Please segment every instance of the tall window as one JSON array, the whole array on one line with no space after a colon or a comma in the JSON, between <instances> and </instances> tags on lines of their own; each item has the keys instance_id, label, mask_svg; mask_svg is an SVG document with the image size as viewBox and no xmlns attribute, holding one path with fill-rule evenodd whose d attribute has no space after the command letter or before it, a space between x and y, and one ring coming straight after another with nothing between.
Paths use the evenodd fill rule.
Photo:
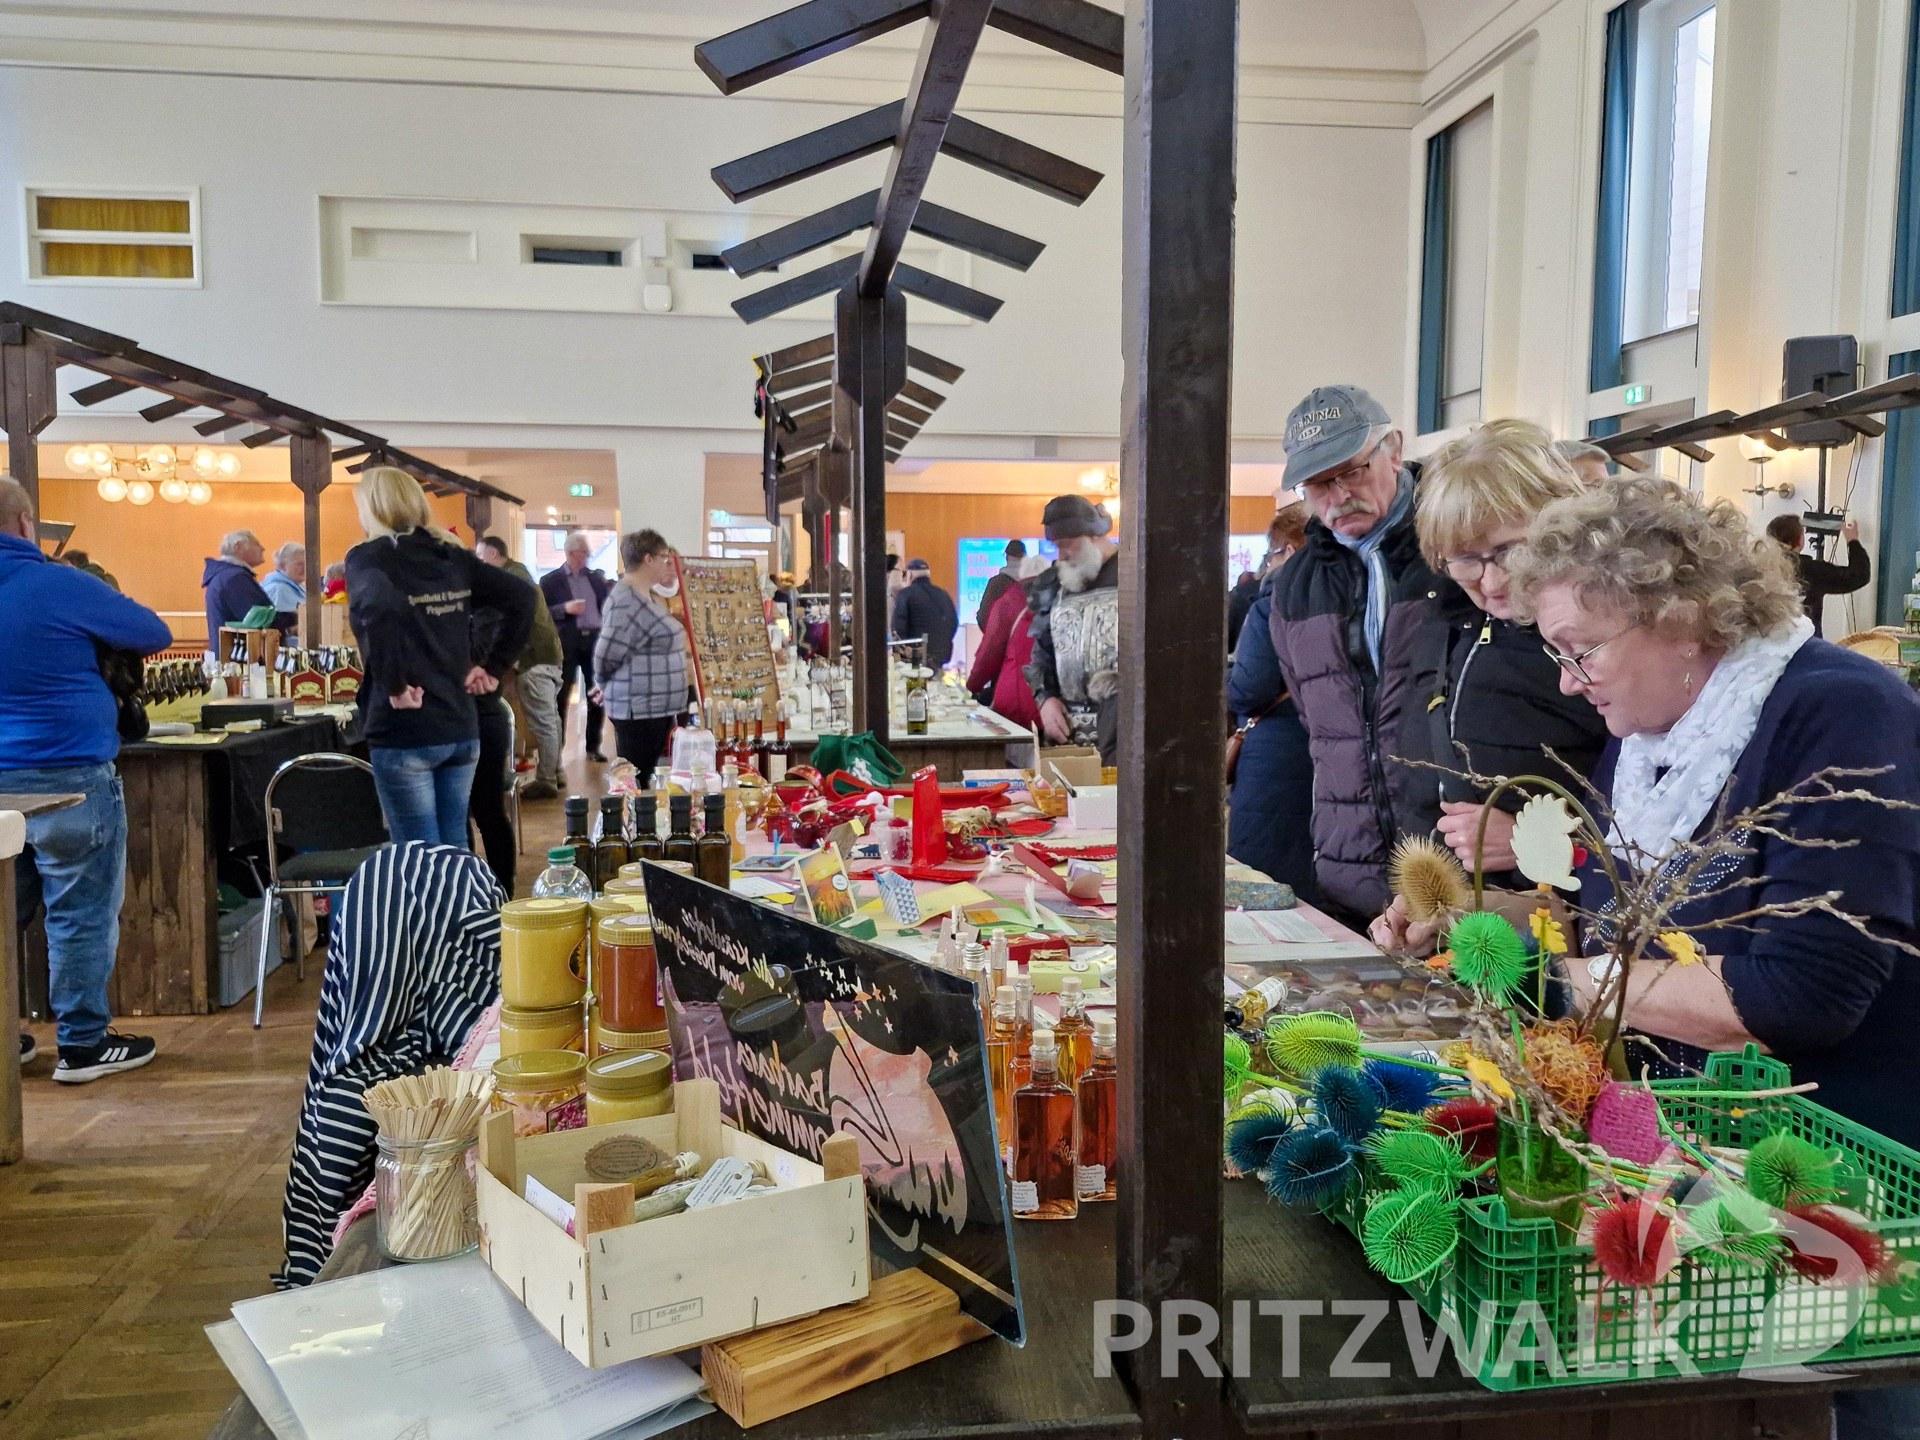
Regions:
<instances>
[{"instance_id":1,"label":"tall window","mask_svg":"<svg viewBox=\"0 0 1920 1440\"><path fill-rule=\"evenodd\" d=\"M1716 10L1698 0L1630 0L1608 14L1595 275L1590 389L1600 391L1623 384L1620 346L1695 324L1698 320L1713 88Z\"/></svg>"},{"instance_id":2,"label":"tall window","mask_svg":"<svg viewBox=\"0 0 1920 1440\"><path fill-rule=\"evenodd\" d=\"M1419 367L1419 430L1423 433L1465 424L1481 418L1484 322L1492 189L1492 105L1488 102L1429 139L1423 249Z\"/></svg>"}]
</instances>

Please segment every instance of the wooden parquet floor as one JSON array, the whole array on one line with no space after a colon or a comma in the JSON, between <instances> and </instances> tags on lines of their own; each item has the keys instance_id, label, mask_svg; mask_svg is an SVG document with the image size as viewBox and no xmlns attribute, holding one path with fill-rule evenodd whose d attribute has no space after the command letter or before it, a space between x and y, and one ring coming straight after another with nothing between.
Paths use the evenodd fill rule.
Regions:
<instances>
[{"instance_id":1,"label":"wooden parquet floor","mask_svg":"<svg viewBox=\"0 0 1920 1440\"><path fill-rule=\"evenodd\" d=\"M300 984L290 963L269 976L263 1028L251 1029L251 1000L211 1016L143 1019L122 1028L156 1037L159 1055L144 1069L82 1086L54 1085L52 1026L30 1026L43 1052L25 1074L26 1159L0 1170L0 1440L201 1440L237 1391L201 1328L229 1316L232 1302L270 1290L268 1276L282 1259L280 1211L286 1168L309 1056L322 964L316 951ZM518 891L523 895L564 827L558 801L526 806ZM580 758L576 739L567 769L577 788L596 780Z\"/></svg>"}]
</instances>

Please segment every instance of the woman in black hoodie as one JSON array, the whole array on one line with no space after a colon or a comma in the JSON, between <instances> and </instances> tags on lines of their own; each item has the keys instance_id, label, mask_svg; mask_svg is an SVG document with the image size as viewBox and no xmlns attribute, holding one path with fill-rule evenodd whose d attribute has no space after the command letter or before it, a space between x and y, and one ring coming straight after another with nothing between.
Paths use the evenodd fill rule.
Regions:
<instances>
[{"instance_id":1,"label":"woman in black hoodie","mask_svg":"<svg viewBox=\"0 0 1920 1440\"><path fill-rule=\"evenodd\" d=\"M474 696L491 694L525 643L538 597L533 587L480 561L453 536L433 525L426 494L411 476L393 467L378 467L364 472L355 488L356 507L369 540L350 549L345 561L349 618L365 662L359 705L378 792L393 842L416 840L466 847L469 798L481 749ZM472 645L471 616L478 607L500 611L500 622L484 655Z\"/></svg>"}]
</instances>

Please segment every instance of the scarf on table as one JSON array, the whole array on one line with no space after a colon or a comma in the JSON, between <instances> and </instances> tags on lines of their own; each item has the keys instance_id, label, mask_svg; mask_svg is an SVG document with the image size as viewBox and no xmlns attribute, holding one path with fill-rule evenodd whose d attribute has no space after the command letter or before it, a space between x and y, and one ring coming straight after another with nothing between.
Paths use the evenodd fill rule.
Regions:
<instances>
[{"instance_id":1,"label":"scarf on table","mask_svg":"<svg viewBox=\"0 0 1920 1440\"><path fill-rule=\"evenodd\" d=\"M1413 504L1413 478L1411 470L1402 466L1394 499L1383 519L1363 536L1349 537L1331 526L1326 527L1337 543L1356 552L1365 567L1368 579L1364 620L1365 639L1375 674L1379 674L1381 644L1389 605L1391 581L1382 548L1390 532L1410 514Z\"/></svg>"},{"instance_id":2,"label":"scarf on table","mask_svg":"<svg viewBox=\"0 0 1920 1440\"><path fill-rule=\"evenodd\" d=\"M1770 634L1745 641L1724 654L1686 712L1665 734L1635 734L1621 740L1611 799L1615 824L1608 843L1624 860L1629 845L1656 863L1690 839L1716 803L1740 755L1752 740L1763 706L1787 664L1813 633L1812 622L1802 615Z\"/></svg>"}]
</instances>

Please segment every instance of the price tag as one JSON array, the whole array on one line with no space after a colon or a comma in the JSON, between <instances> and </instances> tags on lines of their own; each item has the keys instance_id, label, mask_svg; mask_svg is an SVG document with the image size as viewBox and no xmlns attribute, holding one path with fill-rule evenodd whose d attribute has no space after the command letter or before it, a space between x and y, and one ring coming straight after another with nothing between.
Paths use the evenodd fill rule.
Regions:
<instances>
[{"instance_id":1,"label":"price tag","mask_svg":"<svg viewBox=\"0 0 1920 1440\"><path fill-rule=\"evenodd\" d=\"M1082 1198L1101 1195L1106 1187L1106 1172L1102 1164L1076 1166L1076 1187L1077 1195Z\"/></svg>"},{"instance_id":2,"label":"price tag","mask_svg":"<svg viewBox=\"0 0 1920 1440\"><path fill-rule=\"evenodd\" d=\"M1040 1209L1036 1182L1015 1180L1011 1184L1011 1208L1015 1215L1031 1213Z\"/></svg>"}]
</instances>

